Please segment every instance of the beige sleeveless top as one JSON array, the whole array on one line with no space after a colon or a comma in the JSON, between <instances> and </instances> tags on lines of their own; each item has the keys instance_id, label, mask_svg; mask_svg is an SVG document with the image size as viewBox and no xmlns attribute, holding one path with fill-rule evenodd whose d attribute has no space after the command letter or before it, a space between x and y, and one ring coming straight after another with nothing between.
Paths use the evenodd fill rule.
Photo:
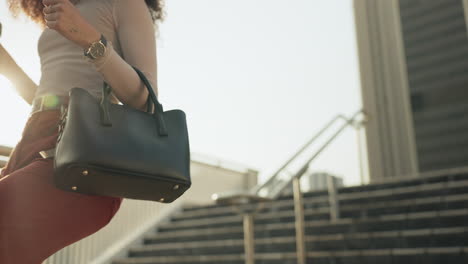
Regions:
<instances>
[{"instance_id":1,"label":"beige sleeveless top","mask_svg":"<svg viewBox=\"0 0 468 264\"><path fill-rule=\"evenodd\" d=\"M101 90L104 79L112 88L119 87L129 88L143 85L137 74L130 65L137 67L145 74L157 95L156 42L155 38L156 28L152 22L149 10L144 0L80 0L75 6L86 20L105 36L108 42L105 56L93 62L83 54L83 48L62 36L53 29L45 28L38 39L38 51L42 73L35 97L47 94L67 95L72 87L83 87L96 97L101 97Z\"/></svg>"}]
</instances>

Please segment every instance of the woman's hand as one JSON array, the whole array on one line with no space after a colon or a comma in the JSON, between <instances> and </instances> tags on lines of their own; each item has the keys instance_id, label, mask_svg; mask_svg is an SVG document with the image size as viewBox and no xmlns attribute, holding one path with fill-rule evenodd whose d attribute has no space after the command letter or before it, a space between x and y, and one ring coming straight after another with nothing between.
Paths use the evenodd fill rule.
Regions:
<instances>
[{"instance_id":1,"label":"woman's hand","mask_svg":"<svg viewBox=\"0 0 468 264\"><path fill-rule=\"evenodd\" d=\"M78 9L68 0L41 0L45 7L43 11L45 15L44 18L48 28L55 30L68 39L80 46L84 49L89 47L91 43L99 40L101 33L97 30L82 17Z\"/></svg>"}]
</instances>

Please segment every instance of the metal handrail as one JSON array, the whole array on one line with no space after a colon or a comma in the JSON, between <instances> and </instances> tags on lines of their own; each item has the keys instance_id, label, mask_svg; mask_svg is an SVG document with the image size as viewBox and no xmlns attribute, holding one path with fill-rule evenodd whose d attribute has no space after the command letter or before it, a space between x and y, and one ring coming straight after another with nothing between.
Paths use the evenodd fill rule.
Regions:
<instances>
[{"instance_id":1,"label":"metal handrail","mask_svg":"<svg viewBox=\"0 0 468 264\"><path fill-rule=\"evenodd\" d=\"M263 186L267 185L275 179L279 173L289 165L296 158L305 150L319 137L326 131L337 121L341 119L345 119L347 118L342 115L338 115L331 120L315 135L302 147L284 164L262 185L256 186L253 191L254 193L258 193L258 192L262 187Z\"/></svg>"},{"instance_id":2,"label":"metal handrail","mask_svg":"<svg viewBox=\"0 0 468 264\"><path fill-rule=\"evenodd\" d=\"M360 114L366 115L363 110L359 110L348 119L344 115L340 114L336 116L332 119L317 133L302 147L265 182L261 185L256 186L246 192L239 193L235 192L219 193L213 195L213 200L223 203L233 197L239 197L240 195L253 196L257 196L262 198L262 200L274 200L290 185L294 178L300 178L307 170L310 163L319 155L320 155L333 140L342 133L342 131L350 125L355 127L361 124L363 122L357 122L356 119ZM281 188L272 195L265 196L260 194L260 191L266 186L270 185L283 170L289 165L313 143L337 121L342 120L346 121L334 135L315 153L307 161L301 169L285 183L284 181Z\"/></svg>"},{"instance_id":3,"label":"metal handrail","mask_svg":"<svg viewBox=\"0 0 468 264\"><path fill-rule=\"evenodd\" d=\"M292 182L296 178L301 178L307 171L311 162L316 158L343 132L349 125L355 126L360 124L355 122L356 117L365 112L361 111L363 110L358 110L352 117L348 119L342 115L337 116L323 129L315 136L314 135L313 140L309 141L307 145L302 148L294 157L296 157L307 147L316 139L327 129L335 122L341 119L346 121L333 135L330 139L325 142L325 144L306 161L301 169L292 177L286 181L283 182L281 187L276 192L269 196L273 200L278 198L281 194ZM258 192L271 181L271 177L268 182L263 184L258 190ZM292 161L291 159L287 162L289 163ZM277 176L276 173L272 178ZM256 193L260 196L262 195ZM287 166L283 166L283 168ZM276 172L279 173L280 171Z\"/></svg>"},{"instance_id":4,"label":"metal handrail","mask_svg":"<svg viewBox=\"0 0 468 264\"><path fill-rule=\"evenodd\" d=\"M286 188L292 183L293 188L294 200L296 240L297 264L306 264L306 253L304 231L304 216L303 199L300 184L300 179L308 169L311 162L317 158L344 130L347 126L352 126L358 129L367 121L365 112L362 109L353 114L349 119L342 115L338 115L329 122L315 135L294 155L264 183L260 186L257 186L246 192L233 192L221 194L215 194L211 197L218 203L240 206L251 203L262 204L265 202L277 199ZM276 177L289 165L320 136L332 126L337 120L344 120L346 121L304 164L293 176L284 181L279 181L280 186L266 195L261 195L262 189L272 184L275 184ZM253 229L254 227L253 216L263 207L258 205L254 211L244 213L244 232L245 264L253 264L255 259L254 252ZM336 186L329 186L329 188L334 194L330 201L334 208L330 210L332 220L336 220L339 215L338 202L336 196ZM361 113L364 118L358 121L357 118Z\"/></svg>"}]
</instances>

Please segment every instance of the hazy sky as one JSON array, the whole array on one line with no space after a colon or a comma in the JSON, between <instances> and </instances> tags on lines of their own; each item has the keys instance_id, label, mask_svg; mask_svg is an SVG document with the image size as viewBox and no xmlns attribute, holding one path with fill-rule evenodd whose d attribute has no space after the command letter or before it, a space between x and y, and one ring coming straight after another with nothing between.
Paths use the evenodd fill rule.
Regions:
<instances>
[{"instance_id":1,"label":"hazy sky","mask_svg":"<svg viewBox=\"0 0 468 264\"><path fill-rule=\"evenodd\" d=\"M359 75L352 4L352 0L294 0L290 1L268 0L240 0L236 1L214 0L166 0L167 17L161 26L157 44L159 97L165 110L180 109L186 113L189 131L190 148L194 156L200 154L224 161L239 163L260 171L260 181L264 180L274 172L327 122L338 113L349 115L361 107ZM30 23L25 23L26 19L13 20L7 10L6 1L0 1L0 20L5 28L0 41L35 82L39 84L40 72L37 42L40 32L38 27ZM356 184L359 180L356 138L355 132L349 129L311 166L313 170L327 171L342 176L347 184ZM12 146L18 141L29 111L29 106L20 99L2 76L0 76L0 110L3 124L0 136L0 145Z\"/></svg>"}]
</instances>

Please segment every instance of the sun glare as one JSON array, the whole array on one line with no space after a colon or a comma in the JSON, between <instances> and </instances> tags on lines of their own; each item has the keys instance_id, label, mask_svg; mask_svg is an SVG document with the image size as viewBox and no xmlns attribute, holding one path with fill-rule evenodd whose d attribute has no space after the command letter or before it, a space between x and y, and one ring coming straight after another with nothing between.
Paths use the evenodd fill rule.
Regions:
<instances>
[{"instance_id":1,"label":"sun glare","mask_svg":"<svg viewBox=\"0 0 468 264\"><path fill-rule=\"evenodd\" d=\"M5 146L13 146L20 140L23 128L29 115L30 107L18 94L9 80L0 74L0 115L1 119L0 145Z\"/></svg>"}]
</instances>

